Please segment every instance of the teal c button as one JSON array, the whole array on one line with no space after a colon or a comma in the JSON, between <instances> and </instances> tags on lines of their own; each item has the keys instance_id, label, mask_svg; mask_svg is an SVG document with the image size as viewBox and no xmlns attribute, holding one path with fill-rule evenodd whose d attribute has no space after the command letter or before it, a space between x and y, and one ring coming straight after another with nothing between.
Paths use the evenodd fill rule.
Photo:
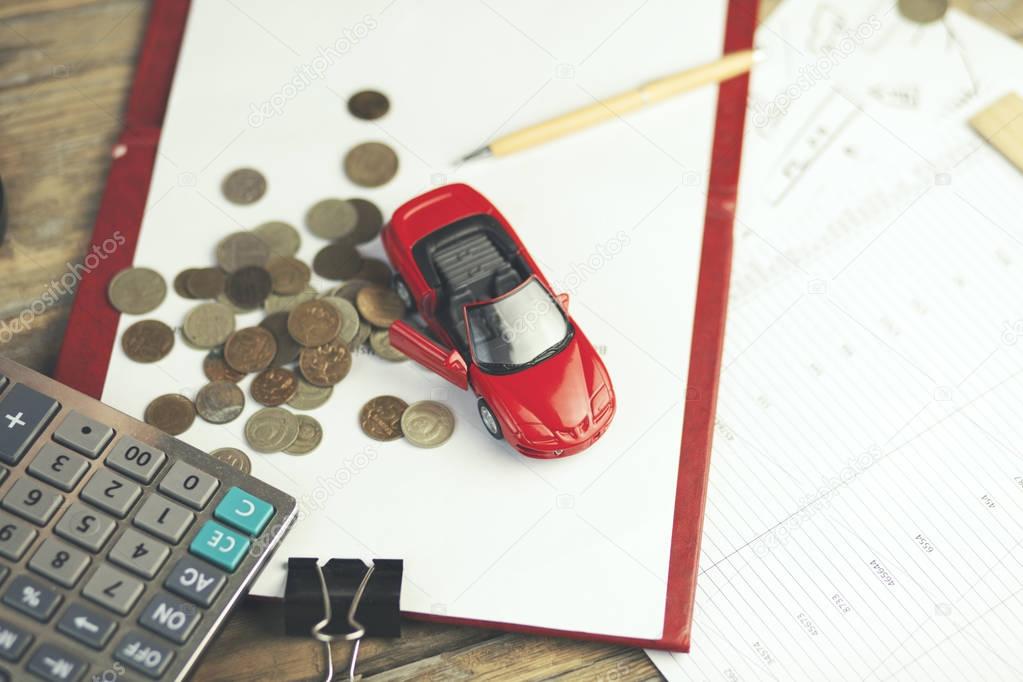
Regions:
<instances>
[{"instance_id":1,"label":"teal c button","mask_svg":"<svg viewBox=\"0 0 1023 682\"><path fill-rule=\"evenodd\" d=\"M210 520L205 523L193 540L190 546L191 553L225 570L234 571L238 566L249 548L250 542L248 538L225 527L217 522Z\"/></svg>"},{"instance_id":2,"label":"teal c button","mask_svg":"<svg viewBox=\"0 0 1023 682\"><path fill-rule=\"evenodd\" d=\"M219 520L252 536L258 535L274 515L274 506L252 495L237 487L232 487L225 495L214 511L214 517Z\"/></svg>"}]
</instances>

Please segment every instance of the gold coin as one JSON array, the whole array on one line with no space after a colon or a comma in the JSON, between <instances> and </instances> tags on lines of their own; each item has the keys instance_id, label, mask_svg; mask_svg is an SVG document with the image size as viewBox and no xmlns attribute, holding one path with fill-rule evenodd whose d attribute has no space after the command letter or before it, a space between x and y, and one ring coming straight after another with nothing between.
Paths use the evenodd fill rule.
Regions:
<instances>
[{"instance_id":1,"label":"gold coin","mask_svg":"<svg viewBox=\"0 0 1023 682\"><path fill-rule=\"evenodd\" d=\"M276 354L276 342L272 334L262 327L248 327L234 332L228 338L224 346L224 354L225 360L230 367L239 372L248 373L260 372L269 366Z\"/></svg>"},{"instance_id":2,"label":"gold coin","mask_svg":"<svg viewBox=\"0 0 1023 682\"><path fill-rule=\"evenodd\" d=\"M311 273L310 269L304 262L292 257L277 257L269 261L266 269L271 278L273 292L282 295L295 295L301 293L309 284Z\"/></svg>"},{"instance_id":3,"label":"gold coin","mask_svg":"<svg viewBox=\"0 0 1023 682\"><path fill-rule=\"evenodd\" d=\"M231 422L243 412L245 404L244 392L233 382L226 380L210 382L200 389L196 395L195 408L199 416L209 423L218 424L223 424Z\"/></svg>"},{"instance_id":4,"label":"gold coin","mask_svg":"<svg viewBox=\"0 0 1023 682\"><path fill-rule=\"evenodd\" d=\"M320 250L313 259L313 269L317 274L326 279L335 280L348 279L354 277L361 267L363 259L357 250L350 244L344 241L338 241L327 246Z\"/></svg>"},{"instance_id":5,"label":"gold coin","mask_svg":"<svg viewBox=\"0 0 1023 682\"><path fill-rule=\"evenodd\" d=\"M282 405L295 396L298 386L298 380L294 373L284 368L269 368L258 374L253 380L250 390L254 399L264 406L273 407Z\"/></svg>"},{"instance_id":6,"label":"gold coin","mask_svg":"<svg viewBox=\"0 0 1023 682\"><path fill-rule=\"evenodd\" d=\"M362 317L371 324L379 328L386 328L404 315L405 307L398 295L392 290L377 286L368 286L361 289L356 296L356 306Z\"/></svg>"},{"instance_id":7,"label":"gold coin","mask_svg":"<svg viewBox=\"0 0 1023 682\"><path fill-rule=\"evenodd\" d=\"M172 329L162 322L155 320L143 320L132 325L126 329L122 336L122 347L126 355L135 362L144 363L151 363L162 359L168 355L174 344L174 333Z\"/></svg>"},{"instance_id":8,"label":"gold coin","mask_svg":"<svg viewBox=\"0 0 1023 682\"><path fill-rule=\"evenodd\" d=\"M296 415L299 422L299 431L298 436L292 445L284 448L283 452L287 454L296 455L302 455L310 453L319 445L322 440L323 433L322 428L319 422L313 418L306 415Z\"/></svg>"},{"instance_id":9,"label":"gold coin","mask_svg":"<svg viewBox=\"0 0 1023 682\"><path fill-rule=\"evenodd\" d=\"M324 239L334 240L348 237L353 234L358 222L358 213L355 206L342 199L330 198L319 202L310 208L306 215L306 224L313 234Z\"/></svg>"},{"instance_id":10,"label":"gold coin","mask_svg":"<svg viewBox=\"0 0 1023 682\"><path fill-rule=\"evenodd\" d=\"M386 183L394 177L397 172L399 163L397 155L389 146L379 142L369 142L358 145L350 150L346 155L343 164L344 170L348 178L354 183L363 187L378 187Z\"/></svg>"},{"instance_id":11,"label":"gold coin","mask_svg":"<svg viewBox=\"0 0 1023 682\"><path fill-rule=\"evenodd\" d=\"M245 267L252 266L264 267L269 259L270 249L267 243L259 236L250 232L235 232L222 239L216 247L216 259L218 264L225 272L230 273Z\"/></svg>"},{"instance_id":12,"label":"gold coin","mask_svg":"<svg viewBox=\"0 0 1023 682\"><path fill-rule=\"evenodd\" d=\"M211 456L245 474L251 474L251 462L248 456L242 451L236 448L229 447L220 448L209 453Z\"/></svg>"},{"instance_id":13,"label":"gold coin","mask_svg":"<svg viewBox=\"0 0 1023 682\"><path fill-rule=\"evenodd\" d=\"M345 378L351 369L352 359L350 351L344 346L335 341L315 348L304 348L301 352L299 358L299 368L304 378L310 383L322 387L335 385Z\"/></svg>"},{"instance_id":14,"label":"gold coin","mask_svg":"<svg viewBox=\"0 0 1023 682\"><path fill-rule=\"evenodd\" d=\"M144 421L172 436L176 436L187 431L194 421L196 414L194 405L187 397L177 394L167 394L154 399L147 407L144 414Z\"/></svg>"},{"instance_id":15,"label":"gold coin","mask_svg":"<svg viewBox=\"0 0 1023 682\"><path fill-rule=\"evenodd\" d=\"M148 313L155 309L162 303L166 296L167 288L166 282L159 273L151 269L134 267L122 270L113 277L108 286L108 296L111 303L116 309L123 313L137 315Z\"/></svg>"},{"instance_id":16,"label":"gold coin","mask_svg":"<svg viewBox=\"0 0 1023 682\"><path fill-rule=\"evenodd\" d=\"M369 337L370 345L375 354L382 359L393 362L401 362L409 359L406 355L392 346L390 342L389 329L380 329L372 331Z\"/></svg>"},{"instance_id":17,"label":"gold coin","mask_svg":"<svg viewBox=\"0 0 1023 682\"><path fill-rule=\"evenodd\" d=\"M453 433L455 420L452 412L444 405L435 401L421 401L412 404L404 412L401 418L401 428L404 436L412 444L422 448L430 448L439 446L448 440Z\"/></svg>"},{"instance_id":18,"label":"gold coin","mask_svg":"<svg viewBox=\"0 0 1023 682\"><path fill-rule=\"evenodd\" d=\"M268 407L260 410L251 416L247 422L244 431L246 439L254 451L266 454L280 452L292 445L298 437L299 429L299 421L297 416L280 407Z\"/></svg>"},{"instance_id":19,"label":"gold coin","mask_svg":"<svg viewBox=\"0 0 1023 682\"><path fill-rule=\"evenodd\" d=\"M288 319L288 331L295 340L304 347L311 347L320 346L329 342L336 338L341 328L341 316L337 308L327 302L318 299L301 303L290 312Z\"/></svg>"},{"instance_id":20,"label":"gold coin","mask_svg":"<svg viewBox=\"0 0 1023 682\"><path fill-rule=\"evenodd\" d=\"M907 19L922 24L930 23L942 18L948 10L948 0L899 0L898 5L900 12Z\"/></svg>"},{"instance_id":21,"label":"gold coin","mask_svg":"<svg viewBox=\"0 0 1023 682\"><path fill-rule=\"evenodd\" d=\"M248 168L241 168L232 172L223 179L221 189L226 199L234 204L243 205L251 204L259 200L266 193L267 185L265 177L256 170Z\"/></svg>"},{"instance_id":22,"label":"gold coin","mask_svg":"<svg viewBox=\"0 0 1023 682\"><path fill-rule=\"evenodd\" d=\"M212 348L222 345L235 329L235 314L230 308L220 303L211 302L198 305L186 314L182 327L182 331L187 341L199 348Z\"/></svg>"},{"instance_id":23,"label":"gold coin","mask_svg":"<svg viewBox=\"0 0 1023 682\"><path fill-rule=\"evenodd\" d=\"M349 112L357 118L365 120L374 120L383 116L388 112L390 104L388 98L383 94L377 91L371 90L365 90L356 93L349 98L347 105Z\"/></svg>"},{"instance_id":24,"label":"gold coin","mask_svg":"<svg viewBox=\"0 0 1023 682\"><path fill-rule=\"evenodd\" d=\"M392 396L386 395L374 398L366 403L360 411L359 419L360 427L366 435L375 440L382 441L394 440L402 436L401 423L402 415L408 406L402 399Z\"/></svg>"},{"instance_id":25,"label":"gold coin","mask_svg":"<svg viewBox=\"0 0 1023 682\"><path fill-rule=\"evenodd\" d=\"M267 245L271 255L289 257L297 254L301 245L301 238L299 232L290 224L280 221L271 221L260 225L250 231Z\"/></svg>"},{"instance_id":26,"label":"gold coin","mask_svg":"<svg viewBox=\"0 0 1023 682\"><path fill-rule=\"evenodd\" d=\"M219 268L200 268L192 271L185 284L192 298L214 300L224 292L227 274Z\"/></svg>"},{"instance_id":27,"label":"gold coin","mask_svg":"<svg viewBox=\"0 0 1023 682\"><path fill-rule=\"evenodd\" d=\"M303 378L299 376L297 390L295 394L287 403L290 407L301 410L310 410L315 409L323 405L331 396L333 392L333 386L320 387L310 383Z\"/></svg>"}]
</instances>

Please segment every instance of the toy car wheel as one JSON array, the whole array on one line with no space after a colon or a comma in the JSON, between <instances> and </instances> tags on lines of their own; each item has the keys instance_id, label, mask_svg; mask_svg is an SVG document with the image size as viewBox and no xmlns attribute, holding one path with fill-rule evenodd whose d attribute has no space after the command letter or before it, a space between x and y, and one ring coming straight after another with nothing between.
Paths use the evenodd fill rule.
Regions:
<instances>
[{"instance_id":1,"label":"toy car wheel","mask_svg":"<svg viewBox=\"0 0 1023 682\"><path fill-rule=\"evenodd\" d=\"M488 433L494 438L499 440L503 439L503 433L500 425L495 415L484 400L480 399L478 402L478 410L484 426Z\"/></svg>"},{"instance_id":2,"label":"toy car wheel","mask_svg":"<svg viewBox=\"0 0 1023 682\"><path fill-rule=\"evenodd\" d=\"M400 275L396 275L394 279L394 288L396 293L401 300L407 311L414 311L415 305L411 293L402 277Z\"/></svg>"}]
</instances>

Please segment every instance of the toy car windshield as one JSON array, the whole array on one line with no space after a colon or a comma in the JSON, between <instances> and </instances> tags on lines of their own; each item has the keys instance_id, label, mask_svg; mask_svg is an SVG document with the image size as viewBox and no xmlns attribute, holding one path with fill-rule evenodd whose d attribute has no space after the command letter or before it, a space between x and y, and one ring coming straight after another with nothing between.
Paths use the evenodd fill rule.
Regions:
<instances>
[{"instance_id":1,"label":"toy car windshield","mask_svg":"<svg viewBox=\"0 0 1023 682\"><path fill-rule=\"evenodd\" d=\"M555 354L565 346L573 331L561 308L547 290L533 277L506 295L488 302L469 306L466 310L470 341L476 362L482 370L501 373L510 372L534 365Z\"/></svg>"}]
</instances>

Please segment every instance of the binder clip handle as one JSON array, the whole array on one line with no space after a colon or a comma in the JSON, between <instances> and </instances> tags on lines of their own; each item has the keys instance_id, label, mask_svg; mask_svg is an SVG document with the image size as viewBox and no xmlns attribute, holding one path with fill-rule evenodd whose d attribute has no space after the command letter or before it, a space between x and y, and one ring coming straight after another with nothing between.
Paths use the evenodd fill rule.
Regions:
<instances>
[{"instance_id":1,"label":"binder clip handle","mask_svg":"<svg viewBox=\"0 0 1023 682\"><path fill-rule=\"evenodd\" d=\"M351 630L343 635L344 640L354 642L350 657L348 672L348 682L354 682L357 678L355 673L361 640L367 630L355 619L355 615L375 566L371 564L367 568L359 585L355 592L347 613L347 621ZM312 636L325 645L327 664L326 682L331 682L334 675L334 667L331 647L331 643L340 636L323 632L332 619L332 611L330 593L320 564L316 561L315 566L320 583L322 594L324 614L323 619L313 625L311 632Z\"/></svg>"}]
</instances>

